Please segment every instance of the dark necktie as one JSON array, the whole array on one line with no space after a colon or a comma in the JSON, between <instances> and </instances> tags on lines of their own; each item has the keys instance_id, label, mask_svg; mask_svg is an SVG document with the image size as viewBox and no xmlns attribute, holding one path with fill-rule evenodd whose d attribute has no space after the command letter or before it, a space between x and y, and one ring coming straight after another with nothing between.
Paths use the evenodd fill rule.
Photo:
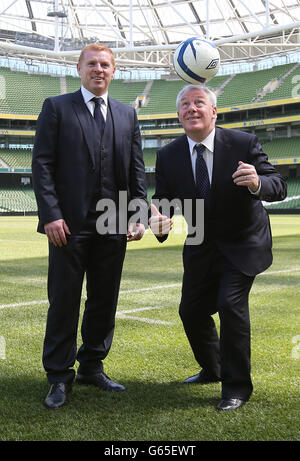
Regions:
<instances>
[{"instance_id":1,"label":"dark necktie","mask_svg":"<svg viewBox=\"0 0 300 461\"><path fill-rule=\"evenodd\" d=\"M97 98L95 97L91 99L93 100L95 104L94 113L94 118L99 128L100 134L102 135L105 124L104 118L101 109L101 104L103 101L103 99L101 97Z\"/></svg>"},{"instance_id":2,"label":"dark necktie","mask_svg":"<svg viewBox=\"0 0 300 461\"><path fill-rule=\"evenodd\" d=\"M206 163L203 157L203 153L205 149L205 146L201 144L194 146L197 152L196 167L196 184L197 196L198 198L207 199L209 194L210 189L210 185L208 172L207 168Z\"/></svg>"}]
</instances>

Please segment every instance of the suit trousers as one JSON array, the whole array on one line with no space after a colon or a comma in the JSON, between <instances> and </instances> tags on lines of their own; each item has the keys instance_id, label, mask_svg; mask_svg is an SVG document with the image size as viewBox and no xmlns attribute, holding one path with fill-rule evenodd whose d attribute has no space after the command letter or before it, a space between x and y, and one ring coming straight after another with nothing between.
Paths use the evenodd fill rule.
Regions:
<instances>
[{"instance_id":1,"label":"suit trousers","mask_svg":"<svg viewBox=\"0 0 300 461\"><path fill-rule=\"evenodd\" d=\"M241 272L228 261L214 245L205 243L198 247L194 246L185 246L183 255L184 269L182 296L179 311L185 331L196 360L202 368L214 377L221 378L222 386L222 399L239 398L246 400L250 397L253 389L250 373L250 338L249 293L255 277L246 275ZM213 315L218 312L220 321L220 331L218 335Z\"/></svg>"},{"instance_id":2,"label":"suit trousers","mask_svg":"<svg viewBox=\"0 0 300 461\"><path fill-rule=\"evenodd\" d=\"M59 248L50 243L49 248L48 292L50 306L48 312L43 354L43 363L50 384L61 382L69 383L74 379L75 373L72 368L77 358L80 364L79 368L81 373L92 374L103 368L102 361L107 355L111 347L114 331L116 310L123 264L126 248L126 235L107 236L96 233L95 217L89 219L87 227L77 235L68 236L67 246ZM86 275L86 287L87 295L81 328L82 344L77 353L77 334L84 277Z\"/></svg>"}]
</instances>

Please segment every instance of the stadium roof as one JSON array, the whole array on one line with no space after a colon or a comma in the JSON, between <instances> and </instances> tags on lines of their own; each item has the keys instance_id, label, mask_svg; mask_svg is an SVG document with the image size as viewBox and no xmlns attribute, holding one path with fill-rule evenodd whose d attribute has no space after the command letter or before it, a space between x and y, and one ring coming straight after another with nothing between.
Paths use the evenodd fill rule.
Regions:
<instances>
[{"instance_id":1,"label":"stadium roof","mask_svg":"<svg viewBox=\"0 0 300 461\"><path fill-rule=\"evenodd\" d=\"M300 0L222 0L0 0L0 55L40 59L48 62L75 63L79 52L85 44L96 41L107 44L114 50L118 68L137 68L168 69L172 67L172 56L177 44L188 37L199 36L211 40L219 47L222 63L252 59L259 60L271 55L285 54L289 51L299 51L300 34Z\"/></svg>"}]
</instances>

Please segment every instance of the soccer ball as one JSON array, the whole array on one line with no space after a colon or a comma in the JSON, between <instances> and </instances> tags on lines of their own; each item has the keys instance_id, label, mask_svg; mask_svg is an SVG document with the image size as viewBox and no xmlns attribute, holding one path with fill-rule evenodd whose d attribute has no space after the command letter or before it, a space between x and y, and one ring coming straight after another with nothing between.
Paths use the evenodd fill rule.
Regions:
<instances>
[{"instance_id":1,"label":"soccer ball","mask_svg":"<svg viewBox=\"0 0 300 461\"><path fill-rule=\"evenodd\" d=\"M196 37L192 37L180 43L174 53L173 61L175 70L179 77L190 83L197 84L202 84L212 79L218 71L220 64L220 56L217 47L212 43L204 39Z\"/></svg>"}]
</instances>

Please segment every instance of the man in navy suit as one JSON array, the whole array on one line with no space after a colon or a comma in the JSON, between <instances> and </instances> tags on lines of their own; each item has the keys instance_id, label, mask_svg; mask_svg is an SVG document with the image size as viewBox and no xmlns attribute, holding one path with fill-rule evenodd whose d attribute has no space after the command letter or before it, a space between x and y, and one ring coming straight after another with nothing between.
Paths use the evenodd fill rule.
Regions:
<instances>
[{"instance_id":1,"label":"man in navy suit","mask_svg":"<svg viewBox=\"0 0 300 461\"><path fill-rule=\"evenodd\" d=\"M81 89L73 93L46 99L38 120L32 161L33 181L38 207L39 220L38 231L46 234L49 241L49 259L48 286L49 306L43 354L43 362L51 387L44 403L49 408L60 408L65 402L75 376L74 365L76 358L80 363L76 379L79 384L92 384L102 389L112 391L123 391L125 387L114 382L104 373L102 362L107 355L112 343L120 282L127 241L142 239L145 227L142 222L130 222L127 233L120 230L119 216L124 214L119 205L120 191L126 194L126 204L136 199L147 208L145 173L136 110L108 97L108 89L115 72L114 56L109 48L96 44L90 44L81 52L77 67L82 83ZM115 230L106 233L103 225L98 228L98 221L105 209L102 202L115 204ZM81 329L82 344L77 352L77 334L82 286L86 274L87 297Z\"/></svg>"},{"instance_id":2,"label":"man in navy suit","mask_svg":"<svg viewBox=\"0 0 300 461\"><path fill-rule=\"evenodd\" d=\"M193 244L192 236L186 241L183 252L184 271L181 302L179 311L185 331L196 360L201 368L199 373L184 382L203 384L222 381L222 397L217 410L233 410L239 408L249 399L253 389L250 373L250 326L248 298L255 276L269 267L272 262L272 243L269 218L260 200L271 201L283 200L286 196L286 183L269 162L255 135L215 126L217 111L215 94L205 87L189 85L182 89L177 98L178 117L186 133L158 150L156 166L156 188L153 201L179 199L185 215L185 204L190 201L192 205L189 209L195 213L197 199L204 200L204 236L202 243ZM171 217L151 204L153 214L150 220L150 226L161 243L167 238L171 225ZM212 317L217 311L220 318L220 338ZM191 225L198 221L194 216L185 216Z\"/></svg>"}]
</instances>

